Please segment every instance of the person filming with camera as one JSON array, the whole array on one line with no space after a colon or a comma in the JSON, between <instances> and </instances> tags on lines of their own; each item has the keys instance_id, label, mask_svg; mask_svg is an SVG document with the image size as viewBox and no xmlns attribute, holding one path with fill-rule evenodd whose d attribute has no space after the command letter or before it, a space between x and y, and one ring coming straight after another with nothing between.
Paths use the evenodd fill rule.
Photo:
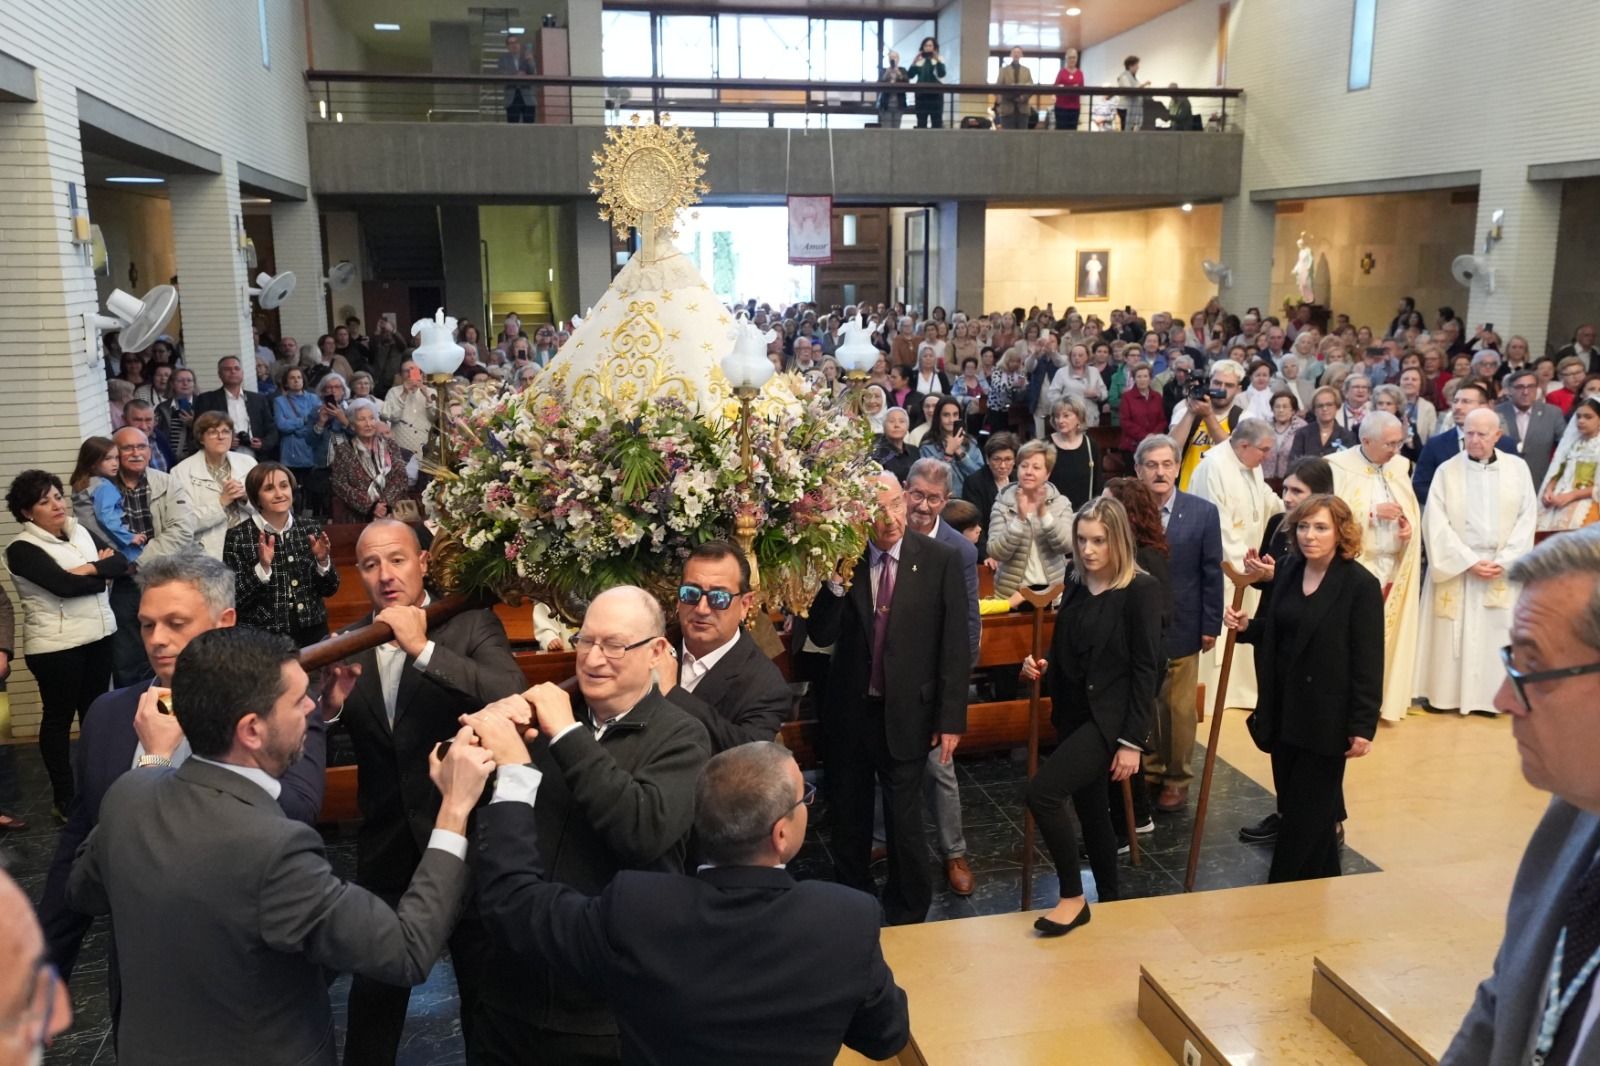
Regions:
<instances>
[{"instance_id":1,"label":"person filming with camera","mask_svg":"<svg viewBox=\"0 0 1600 1066\"><path fill-rule=\"evenodd\" d=\"M1244 406L1237 401L1244 376L1243 368L1234 360L1224 359L1213 363L1208 378L1192 377L1187 396L1174 407L1169 436L1181 443L1179 489L1188 491L1195 470L1208 449L1229 439L1232 429L1245 415Z\"/></svg>"}]
</instances>

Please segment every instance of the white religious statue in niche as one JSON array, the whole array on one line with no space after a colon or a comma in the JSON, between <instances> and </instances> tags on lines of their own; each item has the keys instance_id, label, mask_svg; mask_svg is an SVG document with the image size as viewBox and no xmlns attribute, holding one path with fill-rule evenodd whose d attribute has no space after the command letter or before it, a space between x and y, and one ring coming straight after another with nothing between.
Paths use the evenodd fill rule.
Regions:
<instances>
[{"instance_id":1,"label":"white religious statue in niche","mask_svg":"<svg viewBox=\"0 0 1600 1066\"><path fill-rule=\"evenodd\" d=\"M1104 268L1097 255L1091 254L1084 266L1085 282L1085 295L1092 296L1103 295L1101 284L1102 273Z\"/></svg>"},{"instance_id":2,"label":"white religious statue in niche","mask_svg":"<svg viewBox=\"0 0 1600 1066\"><path fill-rule=\"evenodd\" d=\"M1315 303L1315 258L1303 232L1297 239L1298 255L1292 271L1301 299L1308 303Z\"/></svg>"}]
</instances>

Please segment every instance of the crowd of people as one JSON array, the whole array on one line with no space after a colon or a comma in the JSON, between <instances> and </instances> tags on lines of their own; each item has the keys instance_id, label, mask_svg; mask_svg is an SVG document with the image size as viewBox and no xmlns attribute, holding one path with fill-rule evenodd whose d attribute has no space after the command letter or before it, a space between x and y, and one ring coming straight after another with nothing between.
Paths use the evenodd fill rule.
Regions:
<instances>
[{"instance_id":1,"label":"crowd of people","mask_svg":"<svg viewBox=\"0 0 1600 1066\"><path fill-rule=\"evenodd\" d=\"M1298 308L1285 319L1210 306L1189 316L1030 311L912 316L903 307L776 309L752 302L742 309L773 336L773 363L853 408L877 433L876 511L862 558L826 582L789 637L818 719L837 885L795 880L780 868L801 848L813 789L774 738L793 707L789 684L741 625L754 604L749 562L734 544L707 542L685 560L676 594L678 638L652 594L622 586L594 599L577 629L552 638L576 652L576 686L527 686L498 617L484 608L430 621L428 533L415 514L432 402L403 341L387 322L370 339L351 321L312 347L260 339L255 390L243 388L245 358L219 360L220 389L200 394L175 342L111 359L114 435L86 440L70 477L29 469L12 478L5 503L22 530L4 551L21 610L19 648L41 691L40 747L62 828L42 901L37 995L56 1000L94 915L113 915L116 961L107 974L120 1061L210 1062L218 1046L270 1046L270 1062L334 1061L334 1024L320 968L351 972L344 1062L394 1062L412 987L449 946L470 1062L829 1061L842 1043L882 1058L906 1043L906 1003L878 949L878 926L926 920L937 858L952 892L973 893L952 761L963 736L984 616L1054 599L1052 644L994 682L1037 681L1051 698L1057 742L1024 794L1060 877L1060 901L1035 922L1041 936L1061 937L1089 922L1079 834L1100 901L1118 899L1122 781L1133 781L1135 832L1189 805L1197 684L1252 712L1250 734L1271 757L1277 805L1240 836L1273 845L1273 882L1338 874L1345 766L1411 709L1495 714L1504 708L1499 652L1513 626L1517 565L1540 530L1575 530L1599 518L1600 354L1588 325L1555 357L1534 358L1520 338L1466 330L1447 307L1427 330L1407 301L1380 332ZM394 640L307 678L297 652L329 635L325 600L340 588L327 521L360 525L351 575ZM356 882L334 878L315 832L331 730L347 738L360 774ZM465 323L462 380L511 390L550 361L562 338L553 326L526 337L513 316L491 348ZM850 383L832 356L857 313L882 355L865 382ZM10 667L10 602L0 603L0 672ZM767 1031L715 1022L748 1016L759 1002ZM716 980L680 981L691 956ZM881 838L888 882L871 872Z\"/></svg>"}]
</instances>

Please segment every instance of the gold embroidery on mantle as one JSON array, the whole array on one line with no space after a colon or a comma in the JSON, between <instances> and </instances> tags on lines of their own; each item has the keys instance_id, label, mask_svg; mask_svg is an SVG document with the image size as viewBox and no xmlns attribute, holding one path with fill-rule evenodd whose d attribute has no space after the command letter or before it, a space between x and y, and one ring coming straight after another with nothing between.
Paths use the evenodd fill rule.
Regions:
<instances>
[{"instance_id":1,"label":"gold embroidery on mantle","mask_svg":"<svg viewBox=\"0 0 1600 1066\"><path fill-rule=\"evenodd\" d=\"M609 344L609 356L598 363L595 369L584 373L573 381L571 396L575 403L589 403L600 397L617 404L628 405L646 398L674 397L691 406L697 402L696 388L684 377L674 372L663 348L665 332L656 319L657 304L650 300L633 300L628 303L627 316L605 337Z\"/></svg>"}]
</instances>

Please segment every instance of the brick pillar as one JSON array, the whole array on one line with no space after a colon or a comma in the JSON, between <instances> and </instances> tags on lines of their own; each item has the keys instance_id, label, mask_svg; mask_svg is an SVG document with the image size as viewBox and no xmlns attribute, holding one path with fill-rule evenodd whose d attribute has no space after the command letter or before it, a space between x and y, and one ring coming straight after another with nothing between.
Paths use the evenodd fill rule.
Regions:
<instances>
[{"instance_id":1,"label":"brick pillar","mask_svg":"<svg viewBox=\"0 0 1600 1066\"><path fill-rule=\"evenodd\" d=\"M1463 322L1469 336L1480 325L1492 322L1503 339L1517 333L1527 339L1530 352L1536 356L1544 352L1549 321L1561 214L1562 182L1528 182L1525 163L1508 161L1484 166L1480 183L1478 213L1471 252L1486 260L1495 273L1495 292L1491 294L1485 281L1473 283ZM1482 249L1494 211L1503 209L1502 238L1486 256ZM1556 339L1557 348L1567 341L1564 337Z\"/></svg>"},{"instance_id":2,"label":"brick pillar","mask_svg":"<svg viewBox=\"0 0 1600 1066\"><path fill-rule=\"evenodd\" d=\"M183 338L186 362L195 372L200 391L218 388L216 362L226 354L241 357L246 365L245 388L254 389L255 376L247 370L254 366L249 319L251 300L243 293L247 277L247 263L237 244L241 209L235 161L224 157L222 174L174 174L168 180L183 319Z\"/></svg>"},{"instance_id":3,"label":"brick pillar","mask_svg":"<svg viewBox=\"0 0 1600 1066\"><path fill-rule=\"evenodd\" d=\"M1221 259L1232 271L1232 285L1218 288L1218 299L1228 311L1242 315L1246 308L1259 305L1265 312L1273 304L1271 288L1275 211L1274 204L1251 202L1247 189L1241 189L1241 195L1224 200L1222 216Z\"/></svg>"},{"instance_id":4,"label":"brick pillar","mask_svg":"<svg viewBox=\"0 0 1600 1066\"><path fill-rule=\"evenodd\" d=\"M281 328L285 335L292 336L301 344L315 344L318 337L328 331L327 306L322 278L325 274L318 208L314 199L303 201L275 201L271 208L275 263L278 269L294 271L297 278L296 290L279 308Z\"/></svg>"}]
</instances>

